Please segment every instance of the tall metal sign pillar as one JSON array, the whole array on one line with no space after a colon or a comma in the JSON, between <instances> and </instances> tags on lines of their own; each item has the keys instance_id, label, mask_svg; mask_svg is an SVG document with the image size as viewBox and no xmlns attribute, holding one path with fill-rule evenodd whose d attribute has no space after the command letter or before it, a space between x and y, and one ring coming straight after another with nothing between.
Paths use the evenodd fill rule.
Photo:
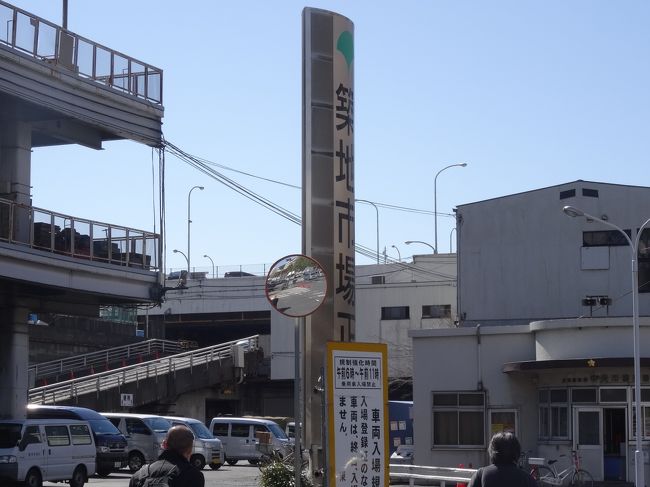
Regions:
<instances>
[{"instance_id":1,"label":"tall metal sign pillar","mask_svg":"<svg viewBox=\"0 0 650 487\"><path fill-rule=\"evenodd\" d=\"M314 471L322 470L325 460L324 455L325 425L323 384L326 343L330 341L353 341L355 336L354 287L355 257L354 206L354 25L350 20L336 13L307 7L303 12L303 193L302 203L303 223L302 239L303 253L321 263L328 277L327 299L316 312L306 319L304 354L304 419L305 446L309 447Z\"/></svg>"}]
</instances>

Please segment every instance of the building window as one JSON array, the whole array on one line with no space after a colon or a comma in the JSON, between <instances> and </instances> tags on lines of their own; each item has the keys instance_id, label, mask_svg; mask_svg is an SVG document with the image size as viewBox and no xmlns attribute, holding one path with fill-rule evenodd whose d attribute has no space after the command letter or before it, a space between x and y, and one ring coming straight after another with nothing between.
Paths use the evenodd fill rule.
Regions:
<instances>
[{"instance_id":1,"label":"building window","mask_svg":"<svg viewBox=\"0 0 650 487\"><path fill-rule=\"evenodd\" d=\"M627 388L602 388L599 390L600 396L600 403L627 403Z\"/></svg>"},{"instance_id":2,"label":"building window","mask_svg":"<svg viewBox=\"0 0 650 487\"><path fill-rule=\"evenodd\" d=\"M433 392L433 447L447 447L451 446L462 447L485 447L485 396L483 392Z\"/></svg>"},{"instance_id":3,"label":"building window","mask_svg":"<svg viewBox=\"0 0 650 487\"><path fill-rule=\"evenodd\" d=\"M583 246L587 247L608 246L627 246L629 241L617 230L601 230L599 231L587 231L583 232ZM630 230L625 230L625 232L628 236L632 235Z\"/></svg>"},{"instance_id":4,"label":"building window","mask_svg":"<svg viewBox=\"0 0 650 487\"><path fill-rule=\"evenodd\" d=\"M597 404L597 389L593 388L577 388L571 390L571 399L572 403L589 404Z\"/></svg>"},{"instance_id":5,"label":"building window","mask_svg":"<svg viewBox=\"0 0 650 487\"><path fill-rule=\"evenodd\" d=\"M422 308L422 318L451 318L451 305L423 305Z\"/></svg>"},{"instance_id":6,"label":"building window","mask_svg":"<svg viewBox=\"0 0 650 487\"><path fill-rule=\"evenodd\" d=\"M555 440L569 438L568 425L568 413L569 409L568 402L568 389L543 389L539 391L539 438Z\"/></svg>"},{"instance_id":7,"label":"building window","mask_svg":"<svg viewBox=\"0 0 650 487\"><path fill-rule=\"evenodd\" d=\"M381 320L393 320L410 319L409 306L394 306L392 307L381 307Z\"/></svg>"},{"instance_id":8,"label":"building window","mask_svg":"<svg viewBox=\"0 0 650 487\"><path fill-rule=\"evenodd\" d=\"M575 189L571 189L569 190L561 191L560 194L560 200L565 199L573 197L575 197L576 193L576 191Z\"/></svg>"},{"instance_id":9,"label":"building window","mask_svg":"<svg viewBox=\"0 0 650 487\"><path fill-rule=\"evenodd\" d=\"M371 279L371 284L375 285L376 284L385 284L385 276L381 275L379 276L372 276Z\"/></svg>"},{"instance_id":10,"label":"building window","mask_svg":"<svg viewBox=\"0 0 650 487\"><path fill-rule=\"evenodd\" d=\"M508 432L518 435L517 426L517 411L514 409L491 409L489 414L490 422L490 426L489 430L491 435L501 432Z\"/></svg>"},{"instance_id":11,"label":"building window","mask_svg":"<svg viewBox=\"0 0 650 487\"><path fill-rule=\"evenodd\" d=\"M597 198L599 195L598 190L593 189L583 188L582 191L582 195L585 197L593 197Z\"/></svg>"}]
</instances>

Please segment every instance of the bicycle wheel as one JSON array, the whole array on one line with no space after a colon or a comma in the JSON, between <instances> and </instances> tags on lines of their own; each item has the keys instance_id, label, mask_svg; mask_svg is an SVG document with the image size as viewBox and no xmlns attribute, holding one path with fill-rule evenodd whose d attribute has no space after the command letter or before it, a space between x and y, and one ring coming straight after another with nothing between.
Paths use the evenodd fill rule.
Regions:
<instances>
[{"instance_id":1,"label":"bicycle wheel","mask_svg":"<svg viewBox=\"0 0 650 487\"><path fill-rule=\"evenodd\" d=\"M555 477L554 473L549 467L543 466L537 466L531 471L531 475L536 482L538 486L543 487L550 485L555 485L549 482L546 482L546 479L554 479Z\"/></svg>"},{"instance_id":2,"label":"bicycle wheel","mask_svg":"<svg viewBox=\"0 0 650 487\"><path fill-rule=\"evenodd\" d=\"M585 470L581 469L574 473L571 479L570 485L573 487L593 487L593 478L591 474Z\"/></svg>"}]
</instances>

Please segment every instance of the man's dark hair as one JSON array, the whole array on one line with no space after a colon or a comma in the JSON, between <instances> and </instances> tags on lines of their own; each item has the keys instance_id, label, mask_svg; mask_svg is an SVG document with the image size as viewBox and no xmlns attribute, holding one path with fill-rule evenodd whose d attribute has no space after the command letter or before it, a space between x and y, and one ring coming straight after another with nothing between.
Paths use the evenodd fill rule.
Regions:
<instances>
[{"instance_id":1,"label":"man's dark hair","mask_svg":"<svg viewBox=\"0 0 650 487\"><path fill-rule=\"evenodd\" d=\"M185 453L193 447L194 435L190 429L185 426L179 425L170 428L167 434L166 441L167 449L174 451L180 454Z\"/></svg>"},{"instance_id":2,"label":"man's dark hair","mask_svg":"<svg viewBox=\"0 0 650 487\"><path fill-rule=\"evenodd\" d=\"M513 433L505 432L501 432L494 435L491 440L488 449L488 453L492 464L506 464L518 461L521 451L521 447L519 441Z\"/></svg>"}]
</instances>

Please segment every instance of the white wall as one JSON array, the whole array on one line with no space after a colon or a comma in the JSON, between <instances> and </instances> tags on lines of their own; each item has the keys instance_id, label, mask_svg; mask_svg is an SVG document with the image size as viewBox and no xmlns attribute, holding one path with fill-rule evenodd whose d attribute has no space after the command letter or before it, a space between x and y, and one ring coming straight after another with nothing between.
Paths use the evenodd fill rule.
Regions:
<instances>
[{"instance_id":1,"label":"white wall","mask_svg":"<svg viewBox=\"0 0 650 487\"><path fill-rule=\"evenodd\" d=\"M520 431L529 430L535 425L535 437L527 433L521 436L522 446L530 450L536 438L537 415L535 390L532 384L515 378L514 384L502 371L504 362L531 360L535 355L534 336L528 332L528 327L509 326L505 327L480 327L480 339L476 328L465 328L445 330L417 330L410 333L413 339L414 353L414 437L416 464L455 467L461 464L483 465L486 461L485 449L471 450L432 448L432 392L485 390L488 406L518 409Z\"/></svg>"},{"instance_id":2,"label":"white wall","mask_svg":"<svg viewBox=\"0 0 650 487\"><path fill-rule=\"evenodd\" d=\"M571 448L570 441L538 443L538 387L570 387L566 377L579 378L578 386L588 385L584 382L592 374L616 374L621 378L626 374L627 383L621 379L614 385L631 387L634 375L631 366L600 367L597 359L632 357L632 327L629 319L607 318L582 319L577 325L574 320L543 321L521 326L479 326L480 338L476 327L410 331L414 349L414 439L416 464L454 467L461 463L465 464L482 465L487 461L485 449L433 448L432 392L485 390L487 394L487 410L496 407L513 408L518 411L519 421L518 436L524 450L533 450L533 455L555 458L560 454L568 453ZM581 358L585 364L580 367L503 373L504 364L512 362L543 361ZM650 318L640 318L640 350L650 350ZM595 369L586 365L589 358L595 358ZM642 377L650 372L642 367ZM486 429L486 441L490 436Z\"/></svg>"},{"instance_id":3,"label":"white wall","mask_svg":"<svg viewBox=\"0 0 650 487\"><path fill-rule=\"evenodd\" d=\"M412 345L408 332L415 329L448 328L453 326L456 315L456 263L455 254L414 255L414 262L377 265L356 266L356 341L388 343L389 367L389 377L413 377ZM408 306L410 311L410 320L381 320L381 308L393 306ZM422 305L451 305L451 317L440 319L422 318ZM372 276L384 276L385 284L372 284Z\"/></svg>"},{"instance_id":4,"label":"white wall","mask_svg":"<svg viewBox=\"0 0 650 487\"><path fill-rule=\"evenodd\" d=\"M584 257L584 267L593 267L593 260L581 250L583 231L611 229L598 222L589 223L583 218L570 218L561 211L565 205L572 205L598 217L605 215L610 221L625 229L638 228L650 215L650 188L578 181L561 185L464 205L458 207L458 242L460 310L467 324L498 322L505 324L510 320L521 323L542 319L571 318L589 315L589 308L582 306L581 300L587 295L605 295L614 299L611 307L594 310L594 316L629 316L631 312L631 254L628 246L609 247L609 257L601 255L607 268L582 270ZM650 293L640 295L640 314L650 313ZM598 198L582 196L582 188L598 190ZM560 191L576 189L576 197L560 199Z\"/></svg>"}]
</instances>

